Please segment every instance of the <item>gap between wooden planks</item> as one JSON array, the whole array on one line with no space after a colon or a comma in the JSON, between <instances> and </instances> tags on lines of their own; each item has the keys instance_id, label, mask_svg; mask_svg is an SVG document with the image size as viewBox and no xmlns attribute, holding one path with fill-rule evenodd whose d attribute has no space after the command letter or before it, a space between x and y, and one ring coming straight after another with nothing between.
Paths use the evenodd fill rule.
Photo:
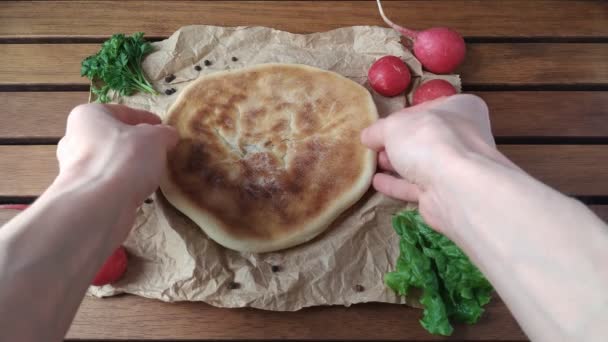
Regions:
<instances>
[{"instance_id":1,"label":"gap between wooden planks","mask_svg":"<svg viewBox=\"0 0 608 342\"><path fill-rule=\"evenodd\" d=\"M583 196L604 196L608 194L608 184L605 180L608 173L608 163L602 162L606 160L606 145L502 145L498 148L509 158L520 167L549 185L567 194ZM10 197L23 196L37 196L49 185L57 173L57 166L55 158L56 146L0 146L0 196Z\"/></svg>"},{"instance_id":2,"label":"gap between wooden planks","mask_svg":"<svg viewBox=\"0 0 608 342\"><path fill-rule=\"evenodd\" d=\"M486 100L490 109L493 133L498 137L589 137L608 138L608 91L587 92L583 91L546 91L542 92L520 91L510 91L506 92L472 92ZM67 115L72 108L81 103L87 103L88 92L0 92L0 102L3 106L0 110L0 144L3 140L21 139L25 141L39 139L59 139L64 133Z\"/></svg>"},{"instance_id":3,"label":"gap between wooden planks","mask_svg":"<svg viewBox=\"0 0 608 342\"><path fill-rule=\"evenodd\" d=\"M158 1L154 2L132 1L65 1L27 2L11 1L0 3L0 38L61 37L106 37L114 33L143 31L149 36L166 37L182 26L197 24L228 26L267 26L294 32L319 32L346 26L361 25L372 25L385 26L380 17L374 1ZM469 37L608 37L608 3L599 1L525 1L512 0L500 1L385 1L384 5L386 13L396 22L417 29L439 26L448 26Z\"/></svg>"},{"instance_id":4,"label":"gap between wooden planks","mask_svg":"<svg viewBox=\"0 0 608 342\"><path fill-rule=\"evenodd\" d=\"M444 340L444 338L431 335L422 328L418 321L422 315L420 310L398 305L382 304L359 304L348 307L316 307L288 313L272 312L250 309L227 309L217 308L201 303L189 303L167 304L132 296L117 299L111 304L99 299L86 298L68 334L68 338L90 338L185 339L229 339L278 340L294 339L299 340L416 340ZM462 341L467 340L526 340L525 336L505 305L497 298L486 306L485 316L473 326L457 324L452 338ZM91 326L90 321L103 322L101 326Z\"/></svg>"},{"instance_id":5,"label":"gap between wooden planks","mask_svg":"<svg viewBox=\"0 0 608 342\"><path fill-rule=\"evenodd\" d=\"M577 85L608 85L608 45L596 43L533 43L517 44L513 43L497 44L467 44L467 57L464 64L455 73L460 74L465 85L539 85L554 84ZM0 55L3 61L0 65L0 85L49 84L53 85L66 84L75 84L88 85L88 80L80 76L80 64L83 59L99 50L101 44L0 44ZM243 60L248 56L238 56Z\"/></svg>"}]
</instances>

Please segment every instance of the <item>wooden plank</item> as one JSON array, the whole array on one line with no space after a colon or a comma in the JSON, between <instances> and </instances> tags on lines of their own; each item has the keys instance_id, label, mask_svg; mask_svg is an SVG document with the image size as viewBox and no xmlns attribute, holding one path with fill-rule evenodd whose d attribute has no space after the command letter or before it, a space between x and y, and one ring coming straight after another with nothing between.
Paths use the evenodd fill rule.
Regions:
<instances>
[{"instance_id":1,"label":"wooden plank","mask_svg":"<svg viewBox=\"0 0 608 342\"><path fill-rule=\"evenodd\" d=\"M72 108L81 103L86 103L88 100L88 92L5 92L0 94L0 102L3 106L0 110L0 139L33 138L46 138L57 139L64 135L67 116Z\"/></svg>"},{"instance_id":2,"label":"wooden plank","mask_svg":"<svg viewBox=\"0 0 608 342\"><path fill-rule=\"evenodd\" d=\"M443 340L443 338L430 335L418 323L422 311L404 306L384 304L363 304L350 307L322 307L310 308L295 312L274 312L249 309L220 309L201 303L181 303L171 304L130 296L120 298L96 299L86 297L67 336L68 339L144 339L148 340L181 339L211 340L218 339L241 340L385 340L417 341L422 340ZM453 338L463 341L482 340L526 340L525 336L503 303L498 298L487 306L486 315L475 326L457 325Z\"/></svg>"},{"instance_id":3,"label":"wooden plank","mask_svg":"<svg viewBox=\"0 0 608 342\"><path fill-rule=\"evenodd\" d=\"M583 91L536 92L530 91L492 92L474 92L488 102L491 112L491 118L494 135L500 137L608 137L608 91L587 92ZM88 99L88 92L0 92L0 102L5 105L0 110L0 139L28 138L32 139L43 138L59 139L64 133L66 116L73 107L80 103L86 103Z\"/></svg>"},{"instance_id":4,"label":"wooden plank","mask_svg":"<svg viewBox=\"0 0 608 342\"><path fill-rule=\"evenodd\" d=\"M608 205L593 205L589 206L589 208L604 221L608 223Z\"/></svg>"},{"instance_id":5,"label":"wooden plank","mask_svg":"<svg viewBox=\"0 0 608 342\"><path fill-rule=\"evenodd\" d=\"M12 1L0 3L0 38L29 37L107 37L113 33L144 31L150 36L168 36L181 26L197 24L228 26L268 26L293 32L315 32L355 25L384 25L380 18L374 1L170 1L145 2L141 1L75 1L27 2ZM391 1L384 4L387 14L396 22L419 29L435 26L445 26L452 27L468 37L608 37L608 3L599 1L520 1L516 0L498 1L419 1Z\"/></svg>"},{"instance_id":6,"label":"wooden plank","mask_svg":"<svg viewBox=\"0 0 608 342\"><path fill-rule=\"evenodd\" d=\"M608 137L608 92L602 91L593 92L575 91L513 91L509 92L474 92L487 102L490 112L493 132L496 137L511 137L515 136L526 137L534 136L539 137Z\"/></svg>"},{"instance_id":7,"label":"wooden plank","mask_svg":"<svg viewBox=\"0 0 608 342\"><path fill-rule=\"evenodd\" d=\"M5 223L7 222L16 215L19 211L15 210L0 209L0 227Z\"/></svg>"},{"instance_id":8,"label":"wooden plank","mask_svg":"<svg viewBox=\"0 0 608 342\"><path fill-rule=\"evenodd\" d=\"M83 59L99 50L101 44L0 44L0 64L0 84L89 84L87 79L80 76L80 64Z\"/></svg>"},{"instance_id":9,"label":"wooden plank","mask_svg":"<svg viewBox=\"0 0 608 342\"><path fill-rule=\"evenodd\" d=\"M455 72L461 74L464 83L471 85L495 84L506 85L525 84L529 85L556 84L604 84L608 79L608 44L553 44L541 43L537 44L526 43L522 44L468 44L466 62Z\"/></svg>"},{"instance_id":10,"label":"wooden plank","mask_svg":"<svg viewBox=\"0 0 608 342\"><path fill-rule=\"evenodd\" d=\"M581 84L608 84L608 44L576 44L528 43L522 44L506 43L504 44L468 44L468 58L457 73L461 73L464 83L470 85L488 85ZM80 62L86 57L96 52L99 48L99 44L0 44L0 58L4 61L0 65L0 85L29 84L88 84L87 79L80 77Z\"/></svg>"},{"instance_id":11,"label":"wooden plank","mask_svg":"<svg viewBox=\"0 0 608 342\"><path fill-rule=\"evenodd\" d=\"M562 192L573 195L608 195L608 184L605 180L608 175L608 163L599 162L606 160L608 156L608 147L604 145L501 145L498 149L516 164L536 178Z\"/></svg>"},{"instance_id":12,"label":"wooden plank","mask_svg":"<svg viewBox=\"0 0 608 342\"><path fill-rule=\"evenodd\" d=\"M537 178L563 192L574 195L608 195L608 184L605 180L608 173L608 163L603 163L608 154L608 148L604 145L502 145L498 148L517 164ZM55 146L37 146L0 146L0 196L37 196L47 187L54 178L57 172L57 164L55 160Z\"/></svg>"},{"instance_id":13,"label":"wooden plank","mask_svg":"<svg viewBox=\"0 0 608 342\"><path fill-rule=\"evenodd\" d=\"M58 166L55 155L56 146L0 146L0 196L6 196L10 197L21 196L38 196L48 187L58 173Z\"/></svg>"}]
</instances>

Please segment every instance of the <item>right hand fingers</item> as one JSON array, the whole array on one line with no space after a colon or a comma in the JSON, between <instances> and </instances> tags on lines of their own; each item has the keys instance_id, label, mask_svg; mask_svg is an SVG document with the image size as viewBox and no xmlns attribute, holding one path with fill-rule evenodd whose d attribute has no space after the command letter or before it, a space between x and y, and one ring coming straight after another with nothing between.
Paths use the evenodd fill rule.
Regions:
<instances>
[{"instance_id":1,"label":"right hand fingers","mask_svg":"<svg viewBox=\"0 0 608 342\"><path fill-rule=\"evenodd\" d=\"M373 124L362 131L361 136L361 142L369 148L376 151L380 151L384 148L386 136L386 132L387 118L383 118L378 120ZM390 115L410 115L424 111L442 104L447 99L443 98L442 98L415 106L405 108Z\"/></svg>"},{"instance_id":2,"label":"right hand fingers","mask_svg":"<svg viewBox=\"0 0 608 342\"><path fill-rule=\"evenodd\" d=\"M390 197L404 201L417 202L420 194L420 189L415 185L403 179L394 177L394 176L382 173L377 173L373 179L373 185L376 190Z\"/></svg>"},{"instance_id":3,"label":"right hand fingers","mask_svg":"<svg viewBox=\"0 0 608 342\"><path fill-rule=\"evenodd\" d=\"M373 124L362 131L361 136L361 140L362 144L373 150L378 151L383 150L385 143L385 131L386 119L379 119Z\"/></svg>"},{"instance_id":4,"label":"right hand fingers","mask_svg":"<svg viewBox=\"0 0 608 342\"><path fill-rule=\"evenodd\" d=\"M381 169L387 171L392 172L396 172L391 163L386 152L387 151L382 151L378 153L378 164Z\"/></svg>"}]
</instances>

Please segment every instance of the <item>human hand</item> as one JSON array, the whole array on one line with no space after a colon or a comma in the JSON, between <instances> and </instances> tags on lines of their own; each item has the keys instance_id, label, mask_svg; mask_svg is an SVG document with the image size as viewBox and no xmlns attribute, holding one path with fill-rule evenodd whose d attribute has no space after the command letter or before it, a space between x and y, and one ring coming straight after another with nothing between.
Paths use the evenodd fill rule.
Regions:
<instances>
[{"instance_id":1,"label":"human hand","mask_svg":"<svg viewBox=\"0 0 608 342\"><path fill-rule=\"evenodd\" d=\"M438 194L437 187L449 180L457 181L452 172L459 162L472 155L480 155L507 165L516 167L496 150L491 132L487 106L481 98L471 95L455 95L404 109L378 121L362 132L361 139L363 144L379 152L378 165L382 171L375 175L373 181L374 188L388 196L406 201L418 202L420 212L428 224L441 231L445 230L445 220L441 215L443 204Z\"/></svg>"},{"instance_id":2,"label":"human hand","mask_svg":"<svg viewBox=\"0 0 608 342\"><path fill-rule=\"evenodd\" d=\"M167 151L175 146L178 140L177 132L171 127L161 124L160 118L150 112L134 109L121 105L84 104L72 109L67 121L66 133L59 143L57 153L60 170L59 178L74 182L81 180L87 182L93 179L109 181L115 191L124 190L120 195L125 197L130 208L134 210L151 193L157 189L163 172L165 172L166 156Z\"/></svg>"}]
</instances>

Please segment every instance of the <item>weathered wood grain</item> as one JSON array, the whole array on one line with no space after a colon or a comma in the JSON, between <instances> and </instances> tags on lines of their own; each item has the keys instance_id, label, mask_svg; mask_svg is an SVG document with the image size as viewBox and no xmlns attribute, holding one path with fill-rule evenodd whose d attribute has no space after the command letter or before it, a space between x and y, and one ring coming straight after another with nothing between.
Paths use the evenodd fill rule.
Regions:
<instances>
[{"instance_id":1,"label":"weathered wood grain","mask_svg":"<svg viewBox=\"0 0 608 342\"><path fill-rule=\"evenodd\" d=\"M543 92L529 91L490 91L488 92L473 92L487 101L490 110L493 132L496 137L595 137L608 138L608 91L547 91ZM63 135L65 128L65 121L70 109L78 104L87 102L88 92L0 92L0 101L4 106L0 108L0 139L58 139Z\"/></svg>"},{"instance_id":2,"label":"weathered wood grain","mask_svg":"<svg viewBox=\"0 0 608 342\"><path fill-rule=\"evenodd\" d=\"M608 45L591 43L579 44L529 43L523 44L509 43L507 44L469 44L467 58L464 64L455 72L460 73L465 85L507 85L584 84L608 85ZM80 62L86 57L96 52L99 48L99 44L0 44L0 58L3 62L0 66L0 85L78 84L87 85L89 80L80 76Z\"/></svg>"},{"instance_id":3,"label":"weathered wood grain","mask_svg":"<svg viewBox=\"0 0 608 342\"><path fill-rule=\"evenodd\" d=\"M374 25L385 26L379 15L374 1L141 1L69 1L27 2L0 2L0 38L30 37L107 37L114 33L143 31L149 36L168 36L181 26L197 24L228 26L267 26L294 32L319 32L346 26L361 25ZM457 30L467 37L608 37L608 3L600 1L540 1L508 0L504 1L384 1L386 14L397 22L417 30L435 26L447 26Z\"/></svg>"}]
</instances>

